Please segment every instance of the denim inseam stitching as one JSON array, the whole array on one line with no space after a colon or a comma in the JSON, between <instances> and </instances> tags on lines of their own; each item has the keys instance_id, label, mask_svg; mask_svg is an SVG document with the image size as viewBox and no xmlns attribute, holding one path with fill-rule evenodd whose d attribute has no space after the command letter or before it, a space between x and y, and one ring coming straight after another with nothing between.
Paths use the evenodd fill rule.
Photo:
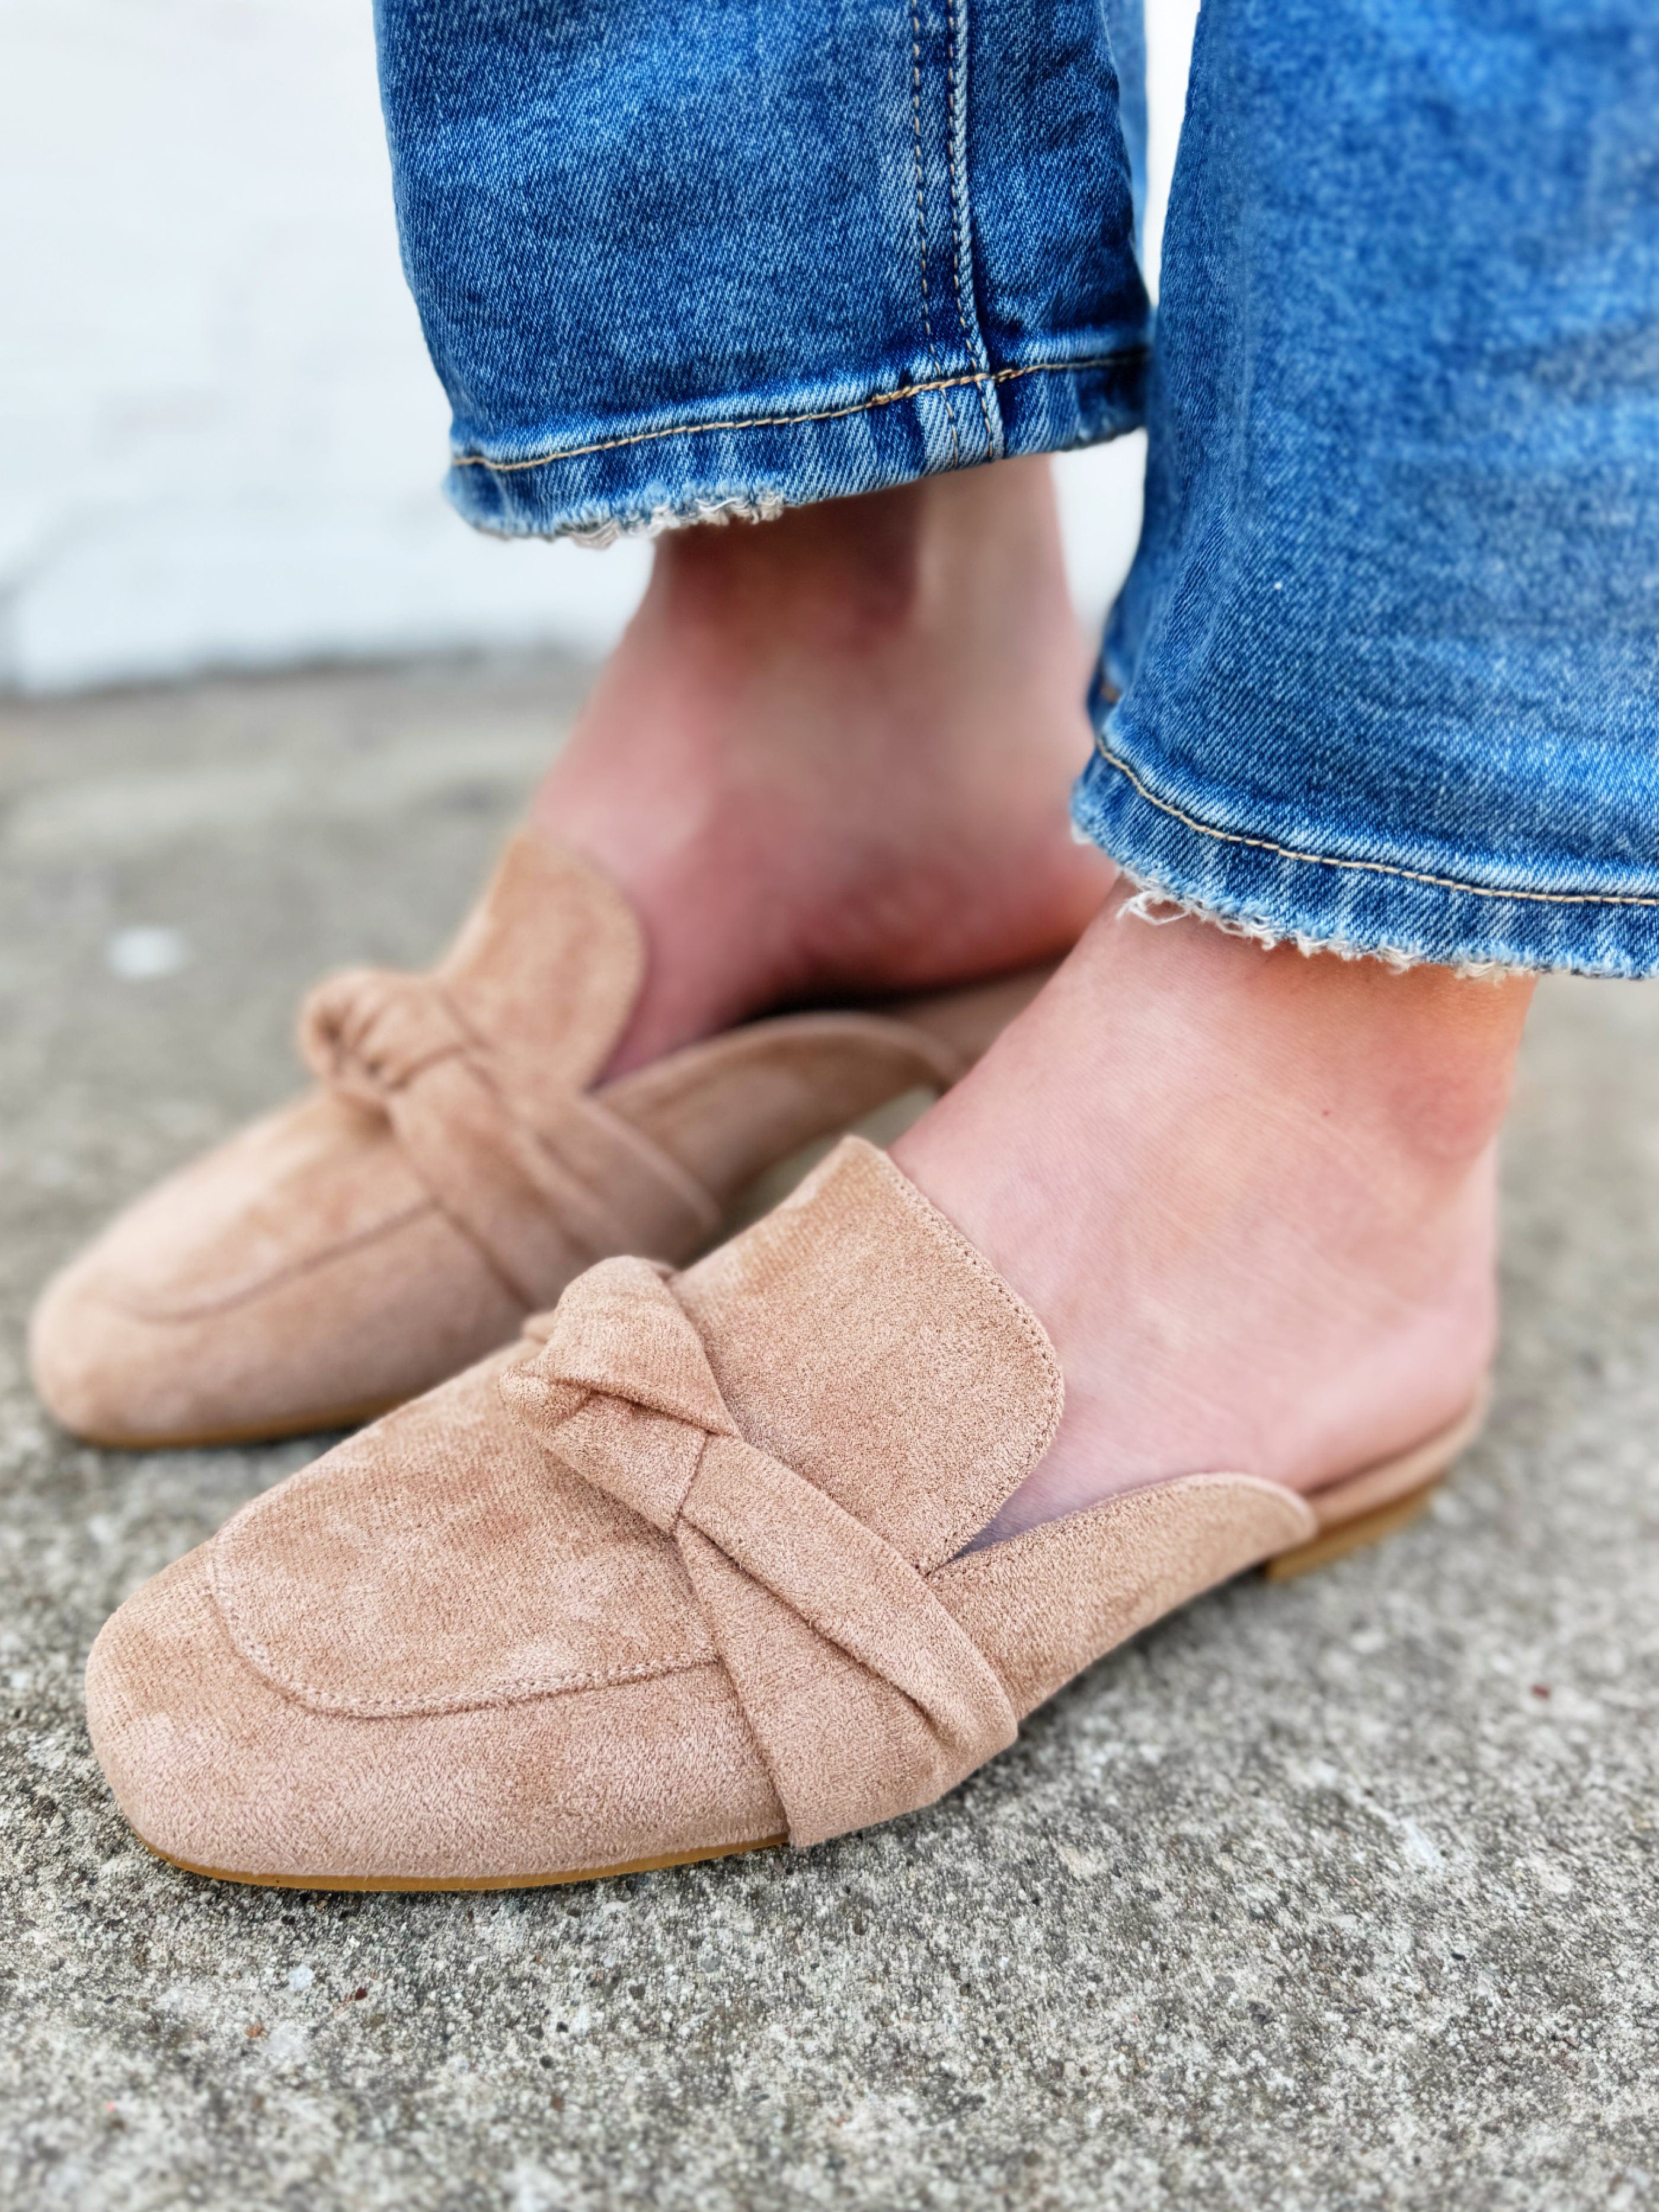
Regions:
<instances>
[{"instance_id":1,"label":"denim inseam stitching","mask_svg":"<svg viewBox=\"0 0 1659 2212\"><path fill-rule=\"evenodd\" d=\"M921 121L921 76L919 0L910 0L912 60L912 92L918 234L923 319L929 354L937 375L942 380L944 372L931 327L924 194L924 168ZM943 381L936 387L942 392L949 424L954 465L960 468L961 459L955 412Z\"/></svg>"},{"instance_id":2,"label":"denim inseam stitching","mask_svg":"<svg viewBox=\"0 0 1659 2212\"><path fill-rule=\"evenodd\" d=\"M1141 798L1189 830L1207 837L1256 849L1293 861L1327 867L1376 873L1468 895L1492 899L1569 905L1659 906L1659 895L1553 892L1486 886L1378 861L1339 858L1298 850L1269 840L1222 830L1196 819L1150 790L1125 760L1111 752L1097 732L1095 748L1105 764L1124 776Z\"/></svg>"},{"instance_id":3,"label":"denim inseam stitching","mask_svg":"<svg viewBox=\"0 0 1659 2212\"><path fill-rule=\"evenodd\" d=\"M964 307L961 283L962 235L959 222L959 203L957 181L955 46L957 35L956 0L947 0L947 120L948 198L951 221L952 267L956 315L965 351L982 367L989 366L983 348L970 337ZM985 384L981 380L974 385L986 437L988 457L995 458L997 441L991 422ZM966 199L966 177L962 179L962 198Z\"/></svg>"},{"instance_id":4,"label":"denim inseam stitching","mask_svg":"<svg viewBox=\"0 0 1659 2212\"><path fill-rule=\"evenodd\" d=\"M1068 374L1111 367L1142 358L1149 349L1141 343L1106 355L1018 365L993 372L979 370L935 381L914 383L841 407L820 411L709 421L665 427L514 461L496 461L485 455L450 455L451 467L479 467L497 474L518 472L665 438L771 427L790 427L846 418L934 391L983 382L995 384L1034 374Z\"/></svg>"}]
</instances>

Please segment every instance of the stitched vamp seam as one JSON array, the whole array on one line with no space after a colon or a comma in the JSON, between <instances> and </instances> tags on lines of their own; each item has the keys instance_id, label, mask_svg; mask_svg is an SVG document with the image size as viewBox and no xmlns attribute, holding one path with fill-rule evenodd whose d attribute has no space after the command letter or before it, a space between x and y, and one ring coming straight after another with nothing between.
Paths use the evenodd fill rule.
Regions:
<instances>
[{"instance_id":1,"label":"stitched vamp seam","mask_svg":"<svg viewBox=\"0 0 1659 2212\"><path fill-rule=\"evenodd\" d=\"M308 1710L356 1719L403 1719L506 1707L552 1697L622 1686L721 1662L711 1642L616 1667L510 1678L485 1689L457 1689L403 1698L362 1697L322 1689L286 1671L260 1639L247 1634L239 1626L235 1594L222 1583L217 1547L210 1555L209 1573L215 1604L229 1643L241 1658L271 1686Z\"/></svg>"},{"instance_id":2,"label":"stitched vamp seam","mask_svg":"<svg viewBox=\"0 0 1659 2212\"><path fill-rule=\"evenodd\" d=\"M102 1291L104 1302L136 1321L156 1323L182 1323L212 1317L258 1300L398 1234L422 1218L442 1210L430 1195L419 1199L395 1214L308 1255L281 1265L253 1282L190 1304L164 1304L117 1284Z\"/></svg>"},{"instance_id":3,"label":"stitched vamp seam","mask_svg":"<svg viewBox=\"0 0 1659 2212\"><path fill-rule=\"evenodd\" d=\"M433 1717L473 1711L503 1709L559 1696L619 1686L722 1663L717 1655L680 1656L645 1661L629 1667L505 1683L490 1691L405 1699L368 1699L324 1692L285 1677L257 1646L249 1648L225 1622L228 1634L237 1654L276 1691L308 1710L350 1719L392 1720Z\"/></svg>"}]
</instances>

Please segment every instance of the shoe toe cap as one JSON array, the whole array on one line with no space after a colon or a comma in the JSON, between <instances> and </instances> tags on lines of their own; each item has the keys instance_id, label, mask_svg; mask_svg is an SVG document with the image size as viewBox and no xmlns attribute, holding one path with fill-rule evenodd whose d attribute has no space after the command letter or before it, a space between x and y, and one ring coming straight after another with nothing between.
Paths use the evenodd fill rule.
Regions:
<instances>
[{"instance_id":1,"label":"shoe toe cap","mask_svg":"<svg viewBox=\"0 0 1659 2212\"><path fill-rule=\"evenodd\" d=\"M430 1380L424 1366L406 1375L406 1354L377 1342L385 1327L371 1309L362 1328L351 1329L354 1287L343 1267L310 1310L285 1285L242 1301L233 1310L175 1314L135 1310L128 1298L118 1258L101 1245L82 1255L49 1284L30 1319L28 1352L38 1396L60 1425L91 1443L116 1449L204 1445L355 1425ZM476 1348L469 1338L462 1358Z\"/></svg>"},{"instance_id":2,"label":"shoe toe cap","mask_svg":"<svg viewBox=\"0 0 1659 2212\"><path fill-rule=\"evenodd\" d=\"M64 1428L92 1443L117 1445L164 1437L194 1427L199 1409L198 1377L180 1355L176 1330L162 1329L125 1310L113 1293L101 1255L95 1247L58 1273L39 1298L29 1324L28 1358L35 1389L48 1410Z\"/></svg>"},{"instance_id":3,"label":"shoe toe cap","mask_svg":"<svg viewBox=\"0 0 1659 2212\"><path fill-rule=\"evenodd\" d=\"M273 1685L233 1644L214 1594L210 1547L202 1547L155 1577L123 1605L98 1637L87 1665L87 1711L93 1744L121 1811L149 1848L189 1869L257 1882L342 1887L513 1887L717 1850L777 1838L784 1818L722 1668L704 1663L662 1678L393 1719L315 1710Z\"/></svg>"},{"instance_id":4,"label":"shoe toe cap","mask_svg":"<svg viewBox=\"0 0 1659 2212\"><path fill-rule=\"evenodd\" d=\"M297 1164L278 1173L278 1139L331 1104L325 1099L272 1118L142 1198L56 1276L40 1299L30 1326L30 1361L39 1395L64 1427L94 1443L119 1447L206 1443L350 1425L456 1371L515 1332L520 1305L480 1255L382 1146L326 1126ZM352 1203L324 1204L327 1185L350 1184Z\"/></svg>"},{"instance_id":5,"label":"shoe toe cap","mask_svg":"<svg viewBox=\"0 0 1659 2212\"><path fill-rule=\"evenodd\" d=\"M203 1869L232 1869L246 1859L253 1840L246 1792L250 1754L258 1746L249 1715L238 1716L232 1680L237 1666L213 1602L208 1547L202 1546L152 1578L107 1621L92 1647L86 1674L87 1717L93 1745L119 1806L145 1844L166 1856Z\"/></svg>"},{"instance_id":6,"label":"shoe toe cap","mask_svg":"<svg viewBox=\"0 0 1659 2212\"><path fill-rule=\"evenodd\" d=\"M98 1357L88 1350L86 1289L78 1263L56 1274L38 1298L28 1323L27 1359L36 1393L55 1419L73 1433L91 1437L101 1426L109 1409Z\"/></svg>"}]
</instances>

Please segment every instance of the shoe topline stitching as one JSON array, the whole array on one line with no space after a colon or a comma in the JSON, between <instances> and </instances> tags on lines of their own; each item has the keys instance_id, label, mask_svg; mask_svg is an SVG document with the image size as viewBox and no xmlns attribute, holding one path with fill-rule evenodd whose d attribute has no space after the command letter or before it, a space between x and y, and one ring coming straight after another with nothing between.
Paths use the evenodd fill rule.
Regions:
<instances>
[{"instance_id":1,"label":"shoe topline stitching","mask_svg":"<svg viewBox=\"0 0 1659 2212\"><path fill-rule=\"evenodd\" d=\"M986 1258L898 1166L886 1152L862 1139L846 1140L874 1155L877 1164L912 1211L965 1261L1011 1314L1038 1356L1046 1380L1046 1407L1041 1449L1031 1463L1034 1468L1053 1441L1064 1406L1064 1379L1052 1343L1034 1315ZM959 1534L948 1548L916 1562L918 1572L928 1576L958 1553L962 1540Z\"/></svg>"}]
</instances>

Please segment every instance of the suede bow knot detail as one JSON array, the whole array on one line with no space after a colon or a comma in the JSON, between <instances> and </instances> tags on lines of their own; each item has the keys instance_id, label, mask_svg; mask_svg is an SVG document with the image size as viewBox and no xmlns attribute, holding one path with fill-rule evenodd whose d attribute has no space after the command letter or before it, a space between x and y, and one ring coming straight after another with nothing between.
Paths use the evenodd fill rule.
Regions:
<instances>
[{"instance_id":1,"label":"suede bow knot detail","mask_svg":"<svg viewBox=\"0 0 1659 2212\"><path fill-rule=\"evenodd\" d=\"M1001 1679L909 1559L811 1481L743 1437L726 1404L701 1338L662 1270L640 1259L604 1261L567 1288L551 1321L542 1352L501 1376L502 1399L551 1456L653 1524L674 1544L787 1814L791 1840L804 1846L930 1803L1015 1739L1016 1719Z\"/></svg>"},{"instance_id":2,"label":"suede bow knot detail","mask_svg":"<svg viewBox=\"0 0 1659 2212\"><path fill-rule=\"evenodd\" d=\"M546 1081L535 1101L540 1120L533 1125L503 1085L498 1050L471 1029L437 977L367 968L341 972L319 984L303 1002L300 1047L310 1068L335 1095L383 1115L409 1164L436 1204L473 1241L527 1311L547 1303L576 1267L663 1231L690 1246L717 1224L719 1211L707 1194L644 1137L617 1121L590 1097Z\"/></svg>"},{"instance_id":3,"label":"suede bow knot detail","mask_svg":"<svg viewBox=\"0 0 1659 2212\"><path fill-rule=\"evenodd\" d=\"M300 1013L300 1044L308 1066L329 1088L360 1104L385 1111L390 1097L436 1061L467 1050L468 1034L440 988L428 975L363 967L328 976L308 994Z\"/></svg>"}]
</instances>

